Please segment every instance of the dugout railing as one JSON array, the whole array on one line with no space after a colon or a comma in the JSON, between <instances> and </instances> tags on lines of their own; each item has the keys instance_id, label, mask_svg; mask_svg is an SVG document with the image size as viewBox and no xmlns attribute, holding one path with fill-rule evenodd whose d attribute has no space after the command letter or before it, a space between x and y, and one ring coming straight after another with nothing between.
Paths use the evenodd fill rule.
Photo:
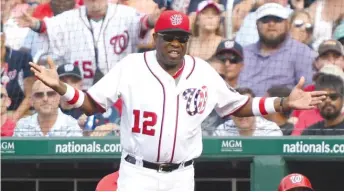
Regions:
<instances>
[{"instance_id":1,"label":"dugout railing","mask_svg":"<svg viewBox=\"0 0 344 192\"><path fill-rule=\"evenodd\" d=\"M229 191L242 190L254 190L267 191L276 190L280 179L285 175L291 172L299 172L308 176L317 190L339 190L344 191L344 137L253 137L249 138L239 137L232 138L216 137L204 138L203 152L200 158L196 160L195 168L196 190L225 190ZM1 190L94 190L96 184L101 177L118 169L121 147L119 143L119 138L106 137L102 138L1 138Z\"/></svg>"}]
</instances>

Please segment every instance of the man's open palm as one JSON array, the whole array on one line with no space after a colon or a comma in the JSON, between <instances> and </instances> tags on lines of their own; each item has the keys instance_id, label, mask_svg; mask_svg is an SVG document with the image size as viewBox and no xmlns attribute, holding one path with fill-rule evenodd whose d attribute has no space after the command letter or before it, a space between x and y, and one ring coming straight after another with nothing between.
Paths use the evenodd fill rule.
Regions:
<instances>
[{"instance_id":1,"label":"man's open palm","mask_svg":"<svg viewBox=\"0 0 344 192\"><path fill-rule=\"evenodd\" d=\"M299 82L294 88L288 98L288 106L292 109L301 109L299 110L307 109L311 109L316 108L316 106L322 102L326 97L327 92L323 91L320 91L306 92L302 89L305 82L305 81L304 77L302 77Z\"/></svg>"},{"instance_id":2,"label":"man's open palm","mask_svg":"<svg viewBox=\"0 0 344 192\"><path fill-rule=\"evenodd\" d=\"M43 83L52 88L57 87L59 84L59 77L57 71L56 66L50 56L47 60L49 68L44 67L34 63L30 62L31 70L37 78L43 82Z\"/></svg>"}]
</instances>

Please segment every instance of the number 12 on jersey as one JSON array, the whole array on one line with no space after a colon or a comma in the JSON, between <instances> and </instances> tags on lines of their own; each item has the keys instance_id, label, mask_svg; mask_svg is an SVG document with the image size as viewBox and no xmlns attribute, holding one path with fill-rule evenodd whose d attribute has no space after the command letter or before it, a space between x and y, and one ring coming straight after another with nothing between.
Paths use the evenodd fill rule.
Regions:
<instances>
[{"instance_id":1,"label":"number 12 on jersey","mask_svg":"<svg viewBox=\"0 0 344 192\"><path fill-rule=\"evenodd\" d=\"M141 133L145 135L154 136L155 134L155 129L151 128L152 127L156 124L157 120L157 116L156 113L152 112L136 110L133 110L134 120L134 125L132 128L132 132L135 133ZM141 127L140 123L140 118L143 118L144 120ZM144 113L141 113L142 112Z\"/></svg>"}]
</instances>

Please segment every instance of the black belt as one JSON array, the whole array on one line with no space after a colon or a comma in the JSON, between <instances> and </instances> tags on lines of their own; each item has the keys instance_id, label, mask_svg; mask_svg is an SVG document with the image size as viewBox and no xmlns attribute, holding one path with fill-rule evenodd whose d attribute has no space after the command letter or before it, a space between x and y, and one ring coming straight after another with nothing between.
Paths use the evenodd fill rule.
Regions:
<instances>
[{"instance_id":1,"label":"black belt","mask_svg":"<svg viewBox=\"0 0 344 192\"><path fill-rule=\"evenodd\" d=\"M143 167L155 170L159 172L171 172L179 168L180 168L181 165L184 164L184 168L185 167L189 166L193 164L193 160L190 160L183 163L178 164L169 163L165 163L161 164L149 162L142 159ZM127 155L124 159L128 162L132 164L136 164L136 158L130 155Z\"/></svg>"}]
</instances>

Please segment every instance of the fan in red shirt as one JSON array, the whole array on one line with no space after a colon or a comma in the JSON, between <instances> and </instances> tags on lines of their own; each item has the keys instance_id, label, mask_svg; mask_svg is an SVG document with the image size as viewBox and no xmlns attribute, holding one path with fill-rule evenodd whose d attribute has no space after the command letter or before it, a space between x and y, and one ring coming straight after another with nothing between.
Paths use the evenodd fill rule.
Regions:
<instances>
[{"instance_id":1,"label":"fan in red shirt","mask_svg":"<svg viewBox=\"0 0 344 192\"><path fill-rule=\"evenodd\" d=\"M318 122L323 120L323 119L318 109L315 109L311 110L302 110L294 111L292 115L292 117L296 117L298 119L295 125L295 127L291 135L296 136L297 136L301 135L304 129ZM320 70L314 77L313 80L316 81L321 75L328 74L332 75L339 76L344 80L344 73L342 69L339 66L330 64L325 64ZM313 91L315 90L315 86L313 83L313 85L309 85L309 86L304 88L305 91Z\"/></svg>"},{"instance_id":2,"label":"fan in red shirt","mask_svg":"<svg viewBox=\"0 0 344 192\"><path fill-rule=\"evenodd\" d=\"M96 189L96 191L116 191L117 189L117 182L119 175L118 171L116 171L116 172L109 174L102 178L98 183Z\"/></svg>"}]
</instances>

